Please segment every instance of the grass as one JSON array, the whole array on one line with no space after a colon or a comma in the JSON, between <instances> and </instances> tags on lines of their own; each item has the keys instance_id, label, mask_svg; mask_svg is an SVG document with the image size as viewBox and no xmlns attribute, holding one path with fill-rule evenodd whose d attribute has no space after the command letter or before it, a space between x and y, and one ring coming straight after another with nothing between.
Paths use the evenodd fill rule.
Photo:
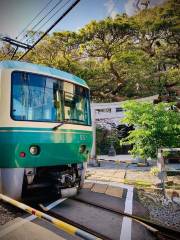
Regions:
<instances>
[{"instance_id":1,"label":"grass","mask_svg":"<svg viewBox=\"0 0 180 240\"><path fill-rule=\"evenodd\" d=\"M141 180L129 180L125 179L124 182L126 184L134 185L136 187L148 187L152 186L152 183L147 181Z\"/></svg>"},{"instance_id":2,"label":"grass","mask_svg":"<svg viewBox=\"0 0 180 240\"><path fill-rule=\"evenodd\" d=\"M180 190L180 184L174 184L172 185L168 185L170 186L166 185L165 188L168 189Z\"/></svg>"}]
</instances>

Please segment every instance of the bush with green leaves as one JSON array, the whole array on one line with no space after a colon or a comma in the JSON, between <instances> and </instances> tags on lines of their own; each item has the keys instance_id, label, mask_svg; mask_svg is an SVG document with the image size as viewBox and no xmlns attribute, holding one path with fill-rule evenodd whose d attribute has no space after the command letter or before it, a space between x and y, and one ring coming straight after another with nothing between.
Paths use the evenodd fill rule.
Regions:
<instances>
[{"instance_id":1,"label":"bush with green leaves","mask_svg":"<svg viewBox=\"0 0 180 240\"><path fill-rule=\"evenodd\" d=\"M116 154L122 154L127 153L127 152L130 148L130 146L129 145L125 146L123 146L119 144L120 142L119 133L118 135L119 130L115 128L113 128L110 130L109 130L105 127L104 127L97 125L96 130L96 154L99 155L107 155L109 151L109 149L112 143L116 151Z\"/></svg>"},{"instance_id":2,"label":"bush with green leaves","mask_svg":"<svg viewBox=\"0 0 180 240\"><path fill-rule=\"evenodd\" d=\"M152 167L150 171L150 173L154 176L158 176L158 175L160 171L161 170L157 167Z\"/></svg>"},{"instance_id":3,"label":"bush with green leaves","mask_svg":"<svg viewBox=\"0 0 180 240\"><path fill-rule=\"evenodd\" d=\"M109 144L107 141L108 135L109 137L109 133L108 129L104 128L100 126L97 126L96 129L96 153L97 155L104 154L108 154Z\"/></svg>"},{"instance_id":4,"label":"bush with green leaves","mask_svg":"<svg viewBox=\"0 0 180 240\"><path fill-rule=\"evenodd\" d=\"M134 156L139 156L145 159L149 158L157 158L157 152L158 148L168 148L173 147L175 148L180 147L180 113L176 110L172 110L173 103L164 103L154 104L145 102L127 101L124 105L125 112L125 116L123 120L124 123L130 125L134 125L136 130L131 131L128 137L122 140L122 144L133 144L133 149L129 152Z\"/></svg>"}]
</instances>

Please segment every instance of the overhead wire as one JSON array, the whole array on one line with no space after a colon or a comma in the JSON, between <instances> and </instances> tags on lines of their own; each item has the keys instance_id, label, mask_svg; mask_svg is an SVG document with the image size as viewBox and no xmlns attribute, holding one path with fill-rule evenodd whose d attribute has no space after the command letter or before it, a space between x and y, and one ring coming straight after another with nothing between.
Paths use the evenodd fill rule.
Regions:
<instances>
[{"instance_id":1,"label":"overhead wire","mask_svg":"<svg viewBox=\"0 0 180 240\"><path fill-rule=\"evenodd\" d=\"M48 2L36 15L26 26L16 37L16 39L20 37L28 28L41 14L51 3L52 2L55 0L52 0L48 1Z\"/></svg>"},{"instance_id":2,"label":"overhead wire","mask_svg":"<svg viewBox=\"0 0 180 240\"><path fill-rule=\"evenodd\" d=\"M118 0L117 1L117 2L115 2L108 15L111 17L112 12L116 9L118 3Z\"/></svg>"},{"instance_id":3,"label":"overhead wire","mask_svg":"<svg viewBox=\"0 0 180 240\"><path fill-rule=\"evenodd\" d=\"M18 58L18 60L20 60L30 52L28 51L31 51L45 36L60 22L74 7L81 1L79 0L75 0L68 8L63 14L62 12L62 15L48 28L38 40L34 43L30 49L29 49Z\"/></svg>"},{"instance_id":4,"label":"overhead wire","mask_svg":"<svg viewBox=\"0 0 180 240\"><path fill-rule=\"evenodd\" d=\"M52 12L52 11L56 9L56 7L64 0L59 0L49 12L36 23L31 29L32 32L46 17ZM24 39L22 38L19 40L21 41Z\"/></svg>"},{"instance_id":5,"label":"overhead wire","mask_svg":"<svg viewBox=\"0 0 180 240\"><path fill-rule=\"evenodd\" d=\"M33 36L43 28L55 15L59 12L67 5L72 1L70 0L69 0L65 3L64 4L64 5L55 12L50 18L37 29L36 32L33 33L32 36L31 36L27 39L26 40L26 41L30 40Z\"/></svg>"},{"instance_id":6,"label":"overhead wire","mask_svg":"<svg viewBox=\"0 0 180 240\"><path fill-rule=\"evenodd\" d=\"M18 60L19 60L31 50L32 50L37 43L46 35L47 35L50 30L63 18L75 7L80 0L77 0L63 13L62 14L53 24L53 25L50 26L47 31L45 31L41 37L34 43L33 44L22 56L20 56ZM16 38L19 36L26 30L27 26L30 26L33 21L44 11L53 0L50 0L45 6L32 20L21 32ZM38 31L48 23L53 17L67 5L70 1L71 0L69 0L60 8L44 23L38 29ZM53 8L36 24L35 25L33 28L34 28L40 24L40 22L41 22L60 4L63 0L59 0ZM12 58L13 58L16 53L18 49L18 48L16 49L10 49L6 55L6 56L9 55L12 51L14 52ZM33 34L34 35L36 32Z\"/></svg>"},{"instance_id":7,"label":"overhead wire","mask_svg":"<svg viewBox=\"0 0 180 240\"><path fill-rule=\"evenodd\" d=\"M13 52L12 56L11 57L11 61L13 59L16 54L18 50L18 47L16 47Z\"/></svg>"},{"instance_id":8,"label":"overhead wire","mask_svg":"<svg viewBox=\"0 0 180 240\"><path fill-rule=\"evenodd\" d=\"M9 56L11 53L14 54L15 50L14 48L10 48L6 54L5 52L4 59L6 59L6 57L11 57Z\"/></svg>"}]
</instances>

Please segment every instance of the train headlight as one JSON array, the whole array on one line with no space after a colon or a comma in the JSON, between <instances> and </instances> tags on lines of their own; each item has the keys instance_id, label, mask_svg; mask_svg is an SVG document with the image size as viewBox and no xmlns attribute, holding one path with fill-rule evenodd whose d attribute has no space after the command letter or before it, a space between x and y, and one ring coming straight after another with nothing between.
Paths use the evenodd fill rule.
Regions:
<instances>
[{"instance_id":1,"label":"train headlight","mask_svg":"<svg viewBox=\"0 0 180 240\"><path fill-rule=\"evenodd\" d=\"M31 146L29 150L32 155L38 155L40 151L40 148L39 147L34 145L35 146Z\"/></svg>"}]
</instances>

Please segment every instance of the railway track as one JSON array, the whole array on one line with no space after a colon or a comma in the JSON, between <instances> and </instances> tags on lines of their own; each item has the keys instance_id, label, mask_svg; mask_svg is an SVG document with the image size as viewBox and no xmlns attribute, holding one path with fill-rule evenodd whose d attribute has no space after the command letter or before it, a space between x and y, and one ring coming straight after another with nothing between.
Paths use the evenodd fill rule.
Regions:
<instances>
[{"instance_id":1,"label":"railway track","mask_svg":"<svg viewBox=\"0 0 180 240\"><path fill-rule=\"evenodd\" d=\"M90 240L94 239L113 240L142 240L153 240L157 239L162 240L170 240L179 239L180 232L154 223L147 219L142 209L136 206L137 210L132 207L132 213L126 210L126 205L129 200L126 195L126 201L123 203L122 199L104 194L90 191L89 189L82 189L78 195L72 198L59 200L49 204L44 202L41 206L42 212L24 206L23 209L31 214L33 214L40 218L47 220L51 223L72 235L76 232L80 233L75 236ZM15 203L13 199L11 203ZM21 202L20 205L22 207Z\"/></svg>"},{"instance_id":2,"label":"railway track","mask_svg":"<svg viewBox=\"0 0 180 240\"><path fill-rule=\"evenodd\" d=\"M89 191L83 191L85 192L80 194L76 197L72 198L65 201L60 205L52 209L48 212L50 215L69 223L90 233L94 235L99 238L106 240L114 240L121 239L121 235L122 229L123 219L126 218L131 221L132 227L131 232L132 230L131 240L139 239L137 240L146 239L150 240L157 239L171 239L175 240L179 239L180 232L157 224L152 222L151 221L140 216L131 215L123 212L121 208L116 206L118 205L113 202L103 201L102 195L94 194L91 191L91 197ZM107 200L108 197L105 197L105 199ZM112 201L112 198L108 199Z\"/></svg>"},{"instance_id":3,"label":"railway track","mask_svg":"<svg viewBox=\"0 0 180 240\"><path fill-rule=\"evenodd\" d=\"M175 239L179 239L180 233L180 232L174 229L167 227L161 225L153 222L148 219L143 217L143 213L141 212L140 211L139 215L137 211L135 211L136 215L134 214L130 214L123 212L121 208L118 205L118 207L113 204L112 204L108 206L107 202L101 201L99 198L97 202L97 200L94 195L94 199L91 192L91 199L88 191L87 193L89 194L82 195L84 194L80 194L73 199L76 201L82 202L108 211L110 211L109 212L117 214L124 217L128 217L144 226L152 232L158 235L160 233L164 235L165 237Z\"/></svg>"}]
</instances>

